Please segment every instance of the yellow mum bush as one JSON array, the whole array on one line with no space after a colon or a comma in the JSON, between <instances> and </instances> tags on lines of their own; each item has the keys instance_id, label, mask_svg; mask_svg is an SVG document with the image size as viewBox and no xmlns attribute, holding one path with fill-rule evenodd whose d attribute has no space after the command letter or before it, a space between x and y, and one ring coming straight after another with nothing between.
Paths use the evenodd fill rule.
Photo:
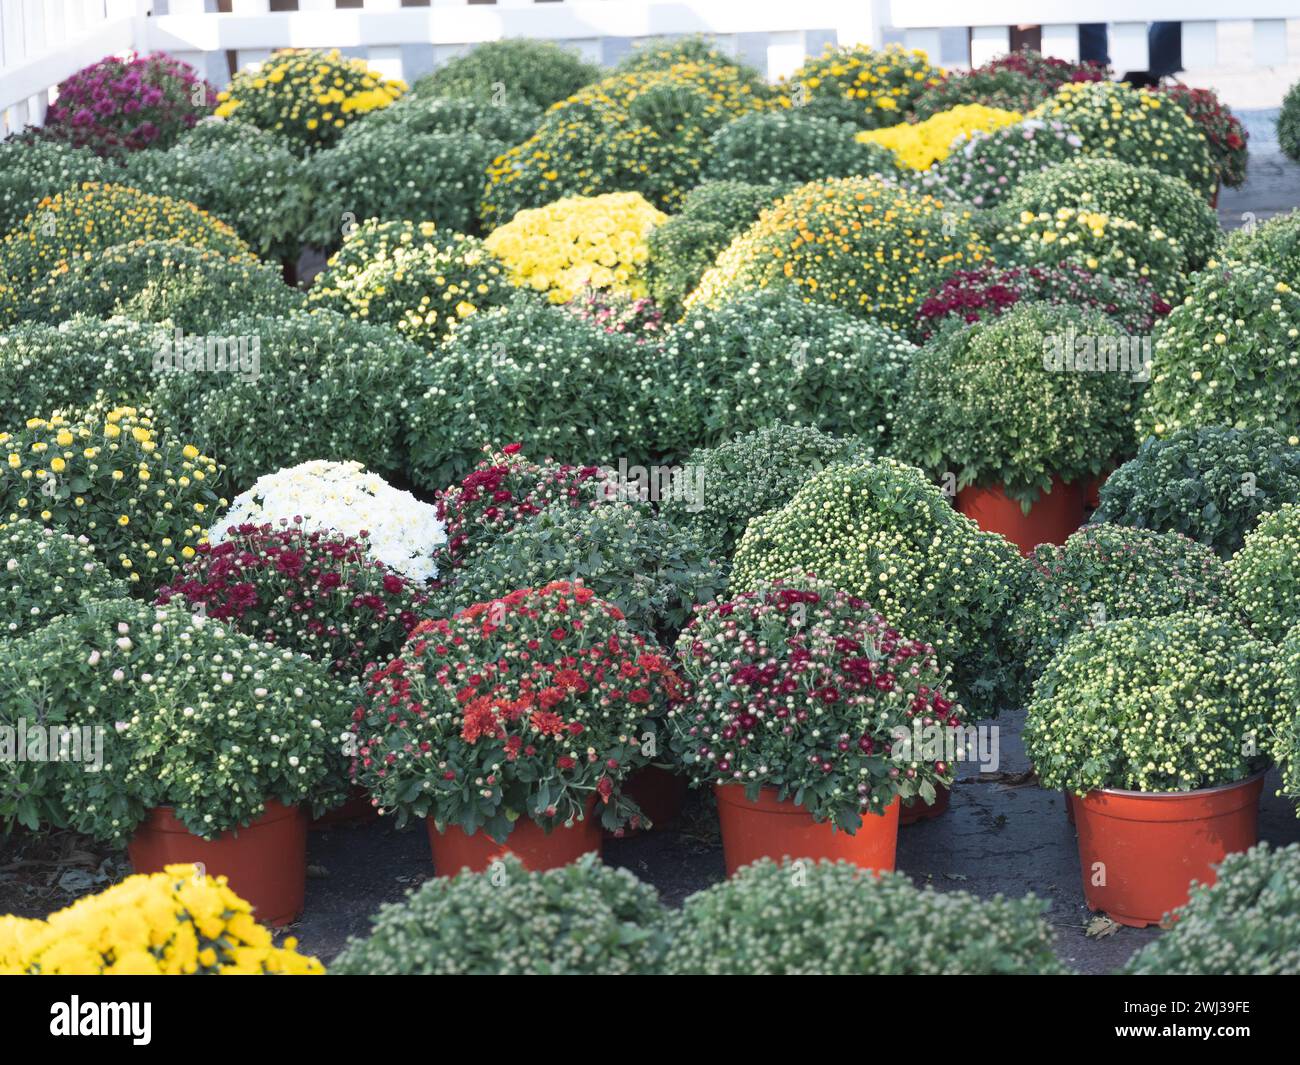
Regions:
<instances>
[{"instance_id":1,"label":"yellow mum bush","mask_svg":"<svg viewBox=\"0 0 1300 1065\"><path fill-rule=\"evenodd\" d=\"M0 521L29 518L89 539L114 575L132 582L135 593L148 596L197 552L214 515L227 503L220 493L225 469L191 445L158 428L146 411L123 407L70 421L58 415L30 418L22 428L0 433Z\"/></svg>"},{"instance_id":2,"label":"yellow mum bush","mask_svg":"<svg viewBox=\"0 0 1300 1065\"><path fill-rule=\"evenodd\" d=\"M1018 112L975 104L955 106L916 124L903 123L876 130L864 130L856 135L857 141L876 144L890 148L899 164L917 170L923 170L948 157L958 139L966 140L976 131L987 132L1022 121L1024 116Z\"/></svg>"},{"instance_id":3,"label":"yellow mum bush","mask_svg":"<svg viewBox=\"0 0 1300 1065\"><path fill-rule=\"evenodd\" d=\"M709 155L711 135L735 117L770 105L772 92L757 76L738 67L686 62L660 69L614 74L551 106L533 135L489 164L479 215L487 226L502 223L524 209L539 207L566 196L589 196L616 191L637 191L657 206L671 211L698 181Z\"/></svg>"},{"instance_id":4,"label":"yellow mum bush","mask_svg":"<svg viewBox=\"0 0 1300 1065\"><path fill-rule=\"evenodd\" d=\"M647 287L639 271L648 258L648 232L668 218L636 192L620 192L588 197L568 197L541 208L522 210L508 223L496 229L485 239L484 246L506 264L515 283L547 294L552 303L564 303L588 287L611 290L634 297L646 296Z\"/></svg>"},{"instance_id":5,"label":"yellow mum bush","mask_svg":"<svg viewBox=\"0 0 1300 1065\"><path fill-rule=\"evenodd\" d=\"M917 98L929 88L940 83L943 75L942 69L931 66L924 51L893 45L877 50L863 45L840 47L828 44L821 55L809 58L782 85L783 95L780 102L785 106L810 107L815 113L850 121L868 130L892 125L906 118Z\"/></svg>"},{"instance_id":6,"label":"yellow mum bush","mask_svg":"<svg viewBox=\"0 0 1300 1065\"><path fill-rule=\"evenodd\" d=\"M226 878L203 876L193 864L168 865L163 873L134 875L96 895L84 897L43 921L0 915L0 975L165 975L264 974L319 975L326 971L318 959L298 953L293 937L275 947L271 933L253 919L251 906L227 886Z\"/></svg>"},{"instance_id":7,"label":"yellow mum bush","mask_svg":"<svg viewBox=\"0 0 1300 1065\"><path fill-rule=\"evenodd\" d=\"M257 262L250 248L227 223L185 200L145 193L127 185L87 182L38 201L26 219L0 240L0 275L7 276L18 295L21 312L25 292L44 281L52 271L66 271L71 262L97 259L106 249L135 241L173 241L212 251L234 261Z\"/></svg>"},{"instance_id":8,"label":"yellow mum bush","mask_svg":"<svg viewBox=\"0 0 1300 1065\"><path fill-rule=\"evenodd\" d=\"M258 67L242 69L235 76L229 89L218 93L217 115L249 123L280 135L301 152L333 145L349 123L372 111L388 106L408 89L404 81L386 78L360 58L343 58L337 50L284 49L276 52Z\"/></svg>"},{"instance_id":9,"label":"yellow mum bush","mask_svg":"<svg viewBox=\"0 0 1300 1065\"><path fill-rule=\"evenodd\" d=\"M826 179L801 186L762 213L758 221L731 242L686 301L687 308L718 305L745 291L780 284L792 285L804 301L828 303L903 331L914 330L915 311L930 289L950 270L973 267L988 257L988 249L974 233L971 210L948 206L934 197L912 192L877 176Z\"/></svg>"}]
</instances>

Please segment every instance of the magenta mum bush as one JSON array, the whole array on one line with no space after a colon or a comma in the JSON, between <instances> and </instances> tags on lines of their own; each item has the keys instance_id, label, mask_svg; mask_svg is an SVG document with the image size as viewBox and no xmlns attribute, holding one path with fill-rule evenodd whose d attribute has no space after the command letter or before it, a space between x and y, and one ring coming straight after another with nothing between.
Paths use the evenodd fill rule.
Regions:
<instances>
[{"instance_id":1,"label":"magenta mum bush","mask_svg":"<svg viewBox=\"0 0 1300 1065\"><path fill-rule=\"evenodd\" d=\"M696 783L744 786L751 801L766 787L806 808L814 818L853 834L867 814L881 815L897 796L934 802L937 785L951 786L955 768L946 751L956 751L957 734L944 732L964 725L966 709L945 695L949 676L930 645L904 636L861 599L810 577L793 583L763 582L728 601L702 604L676 643L680 675L691 687L692 701L670 709L666 721L671 747Z\"/></svg>"},{"instance_id":2,"label":"magenta mum bush","mask_svg":"<svg viewBox=\"0 0 1300 1065\"><path fill-rule=\"evenodd\" d=\"M216 103L215 90L186 63L160 52L125 59L109 56L73 74L58 85L58 98L47 111L43 134L91 149L101 156L112 156L148 148L168 148L203 116L211 112Z\"/></svg>"},{"instance_id":3,"label":"magenta mum bush","mask_svg":"<svg viewBox=\"0 0 1300 1065\"><path fill-rule=\"evenodd\" d=\"M1093 272L1081 265L1068 262L1048 267L985 267L952 273L922 303L917 313L917 324L921 337L930 337L950 318L970 323L996 317L1023 300L1090 307L1101 311L1134 334L1149 334L1155 320L1169 313L1171 308L1145 279L1121 279Z\"/></svg>"},{"instance_id":4,"label":"magenta mum bush","mask_svg":"<svg viewBox=\"0 0 1300 1065\"><path fill-rule=\"evenodd\" d=\"M420 619L420 609L427 599L424 589L389 569L370 554L365 539L316 530L308 532L298 522L279 525L241 525L219 544L203 544L177 580L160 590L158 602L164 605L177 598L259 641L298 651L329 665L335 674L360 677L367 666L395 655Z\"/></svg>"}]
</instances>

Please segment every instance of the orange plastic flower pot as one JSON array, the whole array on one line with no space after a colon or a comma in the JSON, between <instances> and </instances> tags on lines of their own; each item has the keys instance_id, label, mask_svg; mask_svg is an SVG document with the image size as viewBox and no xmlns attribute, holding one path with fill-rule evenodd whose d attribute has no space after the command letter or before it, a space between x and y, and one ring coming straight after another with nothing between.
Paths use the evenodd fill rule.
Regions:
<instances>
[{"instance_id":1,"label":"orange plastic flower pot","mask_svg":"<svg viewBox=\"0 0 1300 1065\"><path fill-rule=\"evenodd\" d=\"M983 530L999 533L1015 544L1023 555L1029 555L1039 543L1063 544L1068 537L1080 527L1084 520L1083 489L1079 482L1067 484L1054 477L1052 489L1033 503L1028 514L1023 513L1020 503L1006 496L1000 486L970 487L958 492L956 500L957 510L971 518Z\"/></svg>"},{"instance_id":2,"label":"orange plastic flower pot","mask_svg":"<svg viewBox=\"0 0 1300 1065\"><path fill-rule=\"evenodd\" d=\"M744 785L715 785L726 869L729 877L740 868L764 857L844 860L863 868L890 871L895 869L900 803L896 797L882 815L864 814L862 826L853 834L837 830L828 822L817 823L806 809L788 800L777 800L775 789L762 788L757 802L747 800Z\"/></svg>"},{"instance_id":3,"label":"orange plastic flower pot","mask_svg":"<svg viewBox=\"0 0 1300 1065\"><path fill-rule=\"evenodd\" d=\"M938 817L949 809L951 796L951 791L948 787L941 785L936 785L936 792L934 804L927 804L923 799L915 798L901 805L899 819L900 826L908 825Z\"/></svg>"},{"instance_id":4,"label":"orange plastic flower pot","mask_svg":"<svg viewBox=\"0 0 1300 1065\"><path fill-rule=\"evenodd\" d=\"M662 829L679 817L689 788L687 779L658 766L650 765L637 770L630 775L622 789L624 794L635 802L650 821L652 830ZM629 826L623 833L625 837L635 834L641 829Z\"/></svg>"},{"instance_id":5,"label":"orange plastic flower pot","mask_svg":"<svg viewBox=\"0 0 1300 1065\"><path fill-rule=\"evenodd\" d=\"M1166 913L1188 902L1190 882L1215 883L1214 868L1227 854L1246 850L1257 842L1257 819L1263 772L1241 781L1220 787L1181 793L1148 793L1101 789L1073 799L1084 893L1089 909L1103 911L1119 924L1140 927L1159 922Z\"/></svg>"},{"instance_id":6,"label":"orange plastic flower pot","mask_svg":"<svg viewBox=\"0 0 1300 1065\"><path fill-rule=\"evenodd\" d=\"M208 876L225 875L232 890L252 905L255 918L264 925L279 926L289 924L302 913L305 898L307 817L302 808L268 800L263 814L246 826L226 832L209 841L191 833L168 806L155 808L138 828L127 849L136 874L162 872L167 864L198 863Z\"/></svg>"},{"instance_id":7,"label":"orange plastic flower pot","mask_svg":"<svg viewBox=\"0 0 1300 1065\"><path fill-rule=\"evenodd\" d=\"M603 837L599 822L593 815L594 803L588 806L585 819L568 827L561 826L548 833L527 816L518 817L505 843L498 843L485 833L467 834L457 826L449 825L445 832L439 832L432 817L426 819L436 876L454 876L465 867L474 872L482 872L511 852L531 871L542 871L568 865L588 853L601 853Z\"/></svg>"}]
</instances>

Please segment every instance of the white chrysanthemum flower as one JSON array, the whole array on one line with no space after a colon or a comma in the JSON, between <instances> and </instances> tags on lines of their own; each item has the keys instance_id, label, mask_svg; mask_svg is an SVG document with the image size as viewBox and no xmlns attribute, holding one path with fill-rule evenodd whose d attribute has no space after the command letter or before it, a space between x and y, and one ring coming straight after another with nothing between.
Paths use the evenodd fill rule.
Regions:
<instances>
[{"instance_id":1,"label":"white chrysanthemum flower","mask_svg":"<svg viewBox=\"0 0 1300 1065\"><path fill-rule=\"evenodd\" d=\"M428 581L438 576L433 553L447 538L444 524L437 517L435 508L392 486L357 463L314 460L261 477L247 492L239 496L208 532L212 543L221 543L230 527L246 524L284 524L299 518L304 530L329 530L355 538L365 531L370 554L392 570L414 581Z\"/></svg>"}]
</instances>

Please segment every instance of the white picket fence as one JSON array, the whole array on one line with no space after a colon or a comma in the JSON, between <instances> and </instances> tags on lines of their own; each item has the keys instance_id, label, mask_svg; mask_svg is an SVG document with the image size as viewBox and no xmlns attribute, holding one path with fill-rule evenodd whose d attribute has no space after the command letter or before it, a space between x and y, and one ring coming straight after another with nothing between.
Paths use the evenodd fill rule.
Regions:
<instances>
[{"instance_id":1,"label":"white picket fence","mask_svg":"<svg viewBox=\"0 0 1300 1065\"><path fill-rule=\"evenodd\" d=\"M232 61L236 67L262 60L278 47L334 47L365 58L388 75L411 80L479 42L517 35L568 43L592 60L612 64L641 40L664 35L704 33L722 48L779 78L828 43L878 45L895 41L926 50L934 61L953 68L980 63L1009 49L1013 25L1041 24L1044 53L1078 59L1078 0L743 0L439 0L175 0L0 0L0 136L42 120L57 82L106 54L163 50L187 60L216 85L227 82ZM1121 71L1147 69L1147 21L1182 20L1184 65L1192 69L1242 65L1275 68L1300 63L1300 0L1088 0L1087 20L1111 23L1110 50L1114 66Z\"/></svg>"}]
</instances>

